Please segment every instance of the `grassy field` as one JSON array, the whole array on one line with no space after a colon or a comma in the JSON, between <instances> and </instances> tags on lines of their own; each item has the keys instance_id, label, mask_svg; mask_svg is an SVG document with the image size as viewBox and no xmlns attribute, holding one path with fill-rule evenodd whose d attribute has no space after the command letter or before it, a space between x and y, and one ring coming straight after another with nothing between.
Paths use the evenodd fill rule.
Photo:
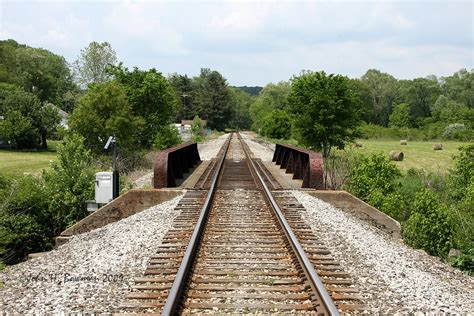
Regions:
<instances>
[{"instance_id":1,"label":"grassy field","mask_svg":"<svg viewBox=\"0 0 474 316\"><path fill-rule=\"evenodd\" d=\"M60 141L48 141L49 151L20 151L0 149L0 173L12 176L27 174L37 174L41 172L41 170L49 168L50 164L50 161L56 159L56 148Z\"/></svg>"},{"instance_id":2,"label":"grassy field","mask_svg":"<svg viewBox=\"0 0 474 316\"><path fill-rule=\"evenodd\" d=\"M359 140L358 142L362 144L362 147L355 149L366 153L374 153L379 152L388 153L392 150L402 151L404 154L404 160L400 162L395 162L401 169L406 170L410 168L422 168L428 171L434 172L445 173L452 167L453 163L452 156L458 153L458 147L469 144L465 142L447 141L440 142L443 144L443 150L439 151L434 151L431 146L437 142L433 141L409 141L407 145L400 145L399 141L393 140Z\"/></svg>"}]
</instances>

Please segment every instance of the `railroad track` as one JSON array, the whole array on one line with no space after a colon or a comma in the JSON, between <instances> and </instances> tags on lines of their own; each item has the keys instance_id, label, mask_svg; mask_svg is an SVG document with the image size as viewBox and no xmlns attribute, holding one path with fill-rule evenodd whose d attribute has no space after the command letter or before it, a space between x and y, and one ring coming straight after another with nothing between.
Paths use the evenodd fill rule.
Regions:
<instances>
[{"instance_id":1,"label":"railroad track","mask_svg":"<svg viewBox=\"0 0 474 316\"><path fill-rule=\"evenodd\" d=\"M337 315L339 311L348 312L363 309L357 291L351 284L349 277L331 257L299 216L298 209L302 207L292 196L283 191L270 191L279 187L261 162L251 157L250 151L238 134L233 134L227 141L216 158L209 165L196 185L199 190L189 190L177 206L182 210L173 227L166 235L157 255L151 258L144 277L135 280L135 291L129 294L127 303L122 307L144 312L161 313L165 315L201 313L303 313L327 315Z\"/></svg>"}]
</instances>

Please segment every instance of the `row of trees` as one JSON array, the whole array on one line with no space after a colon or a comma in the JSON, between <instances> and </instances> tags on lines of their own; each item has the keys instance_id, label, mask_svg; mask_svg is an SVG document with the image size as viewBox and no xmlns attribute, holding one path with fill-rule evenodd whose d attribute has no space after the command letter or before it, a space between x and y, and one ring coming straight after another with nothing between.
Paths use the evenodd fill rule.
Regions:
<instances>
[{"instance_id":1,"label":"row of trees","mask_svg":"<svg viewBox=\"0 0 474 316\"><path fill-rule=\"evenodd\" d=\"M251 127L272 138L288 138L292 136L311 146L320 147L321 126L311 131L303 131L291 122L301 122L310 117L321 114L318 120L329 122L333 127L341 119L331 119L332 115L342 118L340 113L331 113L331 108L314 114L315 109L332 105L320 97L297 95L303 90L331 89L323 83L338 81L339 88L350 92L348 103L357 110L355 117L367 123L384 127L432 129L431 137L437 137L462 134L469 137L474 119L474 73L462 70L450 76L438 78L433 76L411 80L398 80L388 74L375 70L370 70L359 79L350 79L340 76L320 74L318 78L311 79L310 72L303 73L290 80L268 85L262 89L258 87L229 87L225 78L217 71L203 68L198 76L190 78L186 75L172 74L166 78L156 70L129 70L118 64L116 54L110 44L93 42L81 51L77 60L69 67L64 58L46 50L20 45L11 39L0 43L0 139L18 148L47 147L47 139L52 136L59 121L57 109L62 109L69 113L79 110L71 117L71 127L85 137L90 148L97 148L108 134L114 134L126 148L136 147L149 148L155 143L159 148L174 143L168 138L177 139L168 126L171 122L198 117L207 121L208 127L220 130L227 128L247 129ZM347 135L330 143L341 146ZM92 129L83 127L91 124L101 125ZM335 99L341 96L339 92L333 91ZM99 113L111 113L103 117Z\"/></svg>"},{"instance_id":2,"label":"row of trees","mask_svg":"<svg viewBox=\"0 0 474 316\"><path fill-rule=\"evenodd\" d=\"M354 109L349 116L359 118L363 125L360 129L351 128L353 136L375 136L375 134L392 135L403 137L421 132L424 138L443 138L472 139L474 135L474 72L463 69L450 76L438 78L432 76L410 80L398 80L388 74L375 70L370 70L359 79L350 79L346 77L305 72L288 80L265 86L250 108L253 129L258 130L264 135L274 138L295 138L310 146L318 147L318 142L326 136L320 134L321 125L309 133L316 138L311 141L299 130L298 125L308 126L308 120L302 124L302 120L312 117L325 124L336 126L345 119L340 110L341 103ZM388 127L395 132L382 134L379 129ZM332 145L343 146L343 139L334 140ZM272 122L282 122L293 119L293 125L286 123L276 125ZM301 96L301 91L312 91L306 98ZM316 92L329 93L326 97ZM358 122L356 118L351 124ZM331 94L332 102L328 99ZM339 101L339 105L332 104Z\"/></svg>"},{"instance_id":3,"label":"row of trees","mask_svg":"<svg viewBox=\"0 0 474 316\"><path fill-rule=\"evenodd\" d=\"M191 119L197 116L205 120L211 129L223 130L228 127L244 129L250 128L250 117L248 109L253 100L251 96L242 90L228 86L226 79L217 71L206 68L201 69L200 75L190 79L185 75L172 74L167 78L155 69L143 70L136 68L129 70L119 63L114 50L108 42L101 43L93 42L81 51L77 60L69 66L63 57L42 49L34 48L19 44L12 40L0 41L0 140L15 148L47 148L47 139L54 135L59 121L58 110L61 109L70 114L70 126L72 131L81 134L86 140L86 145L95 152L109 135L115 135L121 147L126 149L149 148L153 146L161 148L175 144L179 139L169 125L182 119ZM257 91L258 87L251 89Z\"/></svg>"}]
</instances>

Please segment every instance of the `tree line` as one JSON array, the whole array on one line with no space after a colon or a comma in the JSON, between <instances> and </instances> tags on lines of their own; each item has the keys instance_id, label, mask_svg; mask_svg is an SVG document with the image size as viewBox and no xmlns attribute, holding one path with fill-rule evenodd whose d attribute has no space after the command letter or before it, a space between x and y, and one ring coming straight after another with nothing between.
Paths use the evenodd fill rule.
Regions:
<instances>
[{"instance_id":1,"label":"tree line","mask_svg":"<svg viewBox=\"0 0 474 316\"><path fill-rule=\"evenodd\" d=\"M431 76L409 80L398 80L389 74L371 68L358 80L339 75L327 75L323 72L303 72L286 81L259 87L230 87L225 77L216 70L202 68L199 75L194 77L175 73L165 76L156 69L143 70L136 68L130 70L119 63L111 44L93 42L81 51L76 61L69 65L64 58L46 50L19 44L13 40L0 41L0 140L14 148L47 148L47 139L65 134L58 126L60 109L70 114L70 128L84 137L89 148L95 151L103 140L114 134L123 148L130 150L167 147L180 141L170 124L185 119L190 120L197 116L207 121L208 128L220 130L251 128L273 138L294 138L306 145L321 149L325 142L337 147L357 136L373 136L380 133L379 127L389 128L394 133L401 136L411 129L423 131L423 138L439 138L472 139L474 116L474 72L463 69L448 77ZM346 130L344 119L348 115L353 135L341 135L331 141L325 126L331 124L335 133L339 123L340 130ZM305 131L308 121L319 116L311 131ZM334 105L335 100L341 101L344 97L346 106ZM350 113L341 113L347 108L351 108Z\"/></svg>"},{"instance_id":2,"label":"tree line","mask_svg":"<svg viewBox=\"0 0 474 316\"><path fill-rule=\"evenodd\" d=\"M345 116L338 112L341 108L334 102L344 102L354 110L351 115L353 137L375 137L379 136L399 138L443 139L473 140L474 136L474 71L462 69L451 76L437 78L432 76L410 80L398 80L389 74L371 69L359 79L352 79L336 75L327 75L323 73L303 72L289 80L265 86L249 109L252 120L252 128L269 137L279 139L294 138L307 145L315 147L327 136L320 134L325 122L329 123L333 115L339 117L337 121L343 122ZM310 142L298 126L306 126L310 117L319 119L310 134L318 136ZM341 94L335 90L336 86L343 90L351 100L348 104ZM331 146L343 146L342 139L334 139ZM305 100L301 99L303 90L312 92ZM327 92L334 97L324 96ZM283 123L290 120L291 124ZM318 90L325 93L317 93ZM276 124L272 122L284 122Z\"/></svg>"}]
</instances>

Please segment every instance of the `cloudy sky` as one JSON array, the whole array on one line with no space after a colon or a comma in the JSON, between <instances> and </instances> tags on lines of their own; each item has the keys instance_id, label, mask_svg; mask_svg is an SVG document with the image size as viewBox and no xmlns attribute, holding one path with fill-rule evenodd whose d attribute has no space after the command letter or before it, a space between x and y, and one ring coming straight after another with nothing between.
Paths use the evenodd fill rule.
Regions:
<instances>
[{"instance_id":1,"label":"cloudy sky","mask_svg":"<svg viewBox=\"0 0 474 316\"><path fill-rule=\"evenodd\" d=\"M119 59L127 66L147 69L153 67L166 74L174 72L196 76L202 66L220 71L232 85L261 85L288 79L302 70L321 70L359 78L367 69L374 68L393 74L396 78L411 78L435 74L439 76L449 75L462 68L474 69L474 1L284 1L170 1L48 1L0 0L0 39L11 38L34 47L42 47L64 56L68 62L74 62L82 48L92 41L109 41L116 51Z\"/></svg>"}]
</instances>

